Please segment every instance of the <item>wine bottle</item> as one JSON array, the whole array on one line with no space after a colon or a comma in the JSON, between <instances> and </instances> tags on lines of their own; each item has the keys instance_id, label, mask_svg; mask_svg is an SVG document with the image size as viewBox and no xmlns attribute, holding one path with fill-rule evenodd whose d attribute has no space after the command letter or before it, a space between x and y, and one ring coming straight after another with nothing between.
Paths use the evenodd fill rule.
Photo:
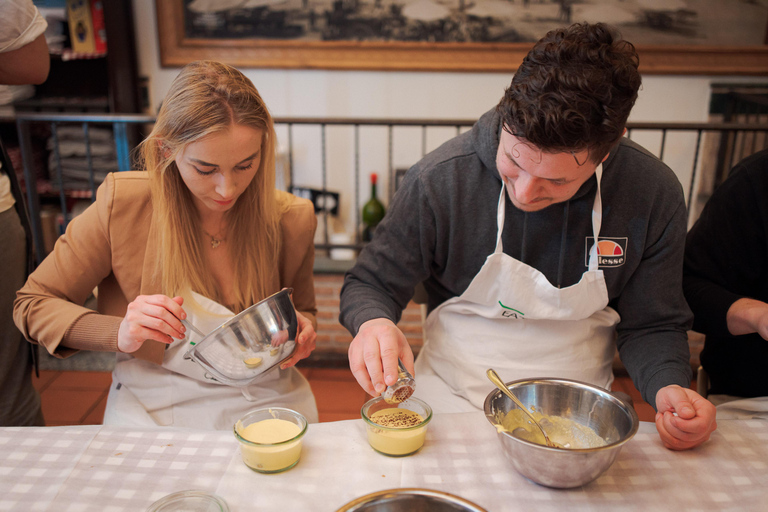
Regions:
<instances>
[{"instance_id":1,"label":"wine bottle","mask_svg":"<svg viewBox=\"0 0 768 512\"><path fill-rule=\"evenodd\" d=\"M362 214L363 226L362 239L365 243L371 240L377 226L385 215L385 209L383 205L377 197L377 174L373 172L370 176L371 182L371 197L363 207Z\"/></svg>"}]
</instances>

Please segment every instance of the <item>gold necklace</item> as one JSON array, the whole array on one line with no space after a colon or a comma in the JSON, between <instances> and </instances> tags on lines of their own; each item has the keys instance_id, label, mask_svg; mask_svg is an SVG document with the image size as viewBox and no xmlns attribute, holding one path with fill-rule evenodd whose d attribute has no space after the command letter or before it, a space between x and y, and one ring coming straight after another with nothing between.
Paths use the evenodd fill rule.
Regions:
<instances>
[{"instance_id":1,"label":"gold necklace","mask_svg":"<svg viewBox=\"0 0 768 512\"><path fill-rule=\"evenodd\" d=\"M225 241L227 239L223 238L219 239L215 237L206 231L203 232L210 237L210 243L212 248L215 249L221 245L221 243Z\"/></svg>"},{"instance_id":2,"label":"gold necklace","mask_svg":"<svg viewBox=\"0 0 768 512\"><path fill-rule=\"evenodd\" d=\"M204 233L208 236L210 237L210 242L212 249L214 249L218 248L221 244L222 243L226 241L226 237L220 237L220 238L211 234L204 229L203 228ZM219 232L220 234L222 231L226 232L226 229L220 229Z\"/></svg>"}]
</instances>

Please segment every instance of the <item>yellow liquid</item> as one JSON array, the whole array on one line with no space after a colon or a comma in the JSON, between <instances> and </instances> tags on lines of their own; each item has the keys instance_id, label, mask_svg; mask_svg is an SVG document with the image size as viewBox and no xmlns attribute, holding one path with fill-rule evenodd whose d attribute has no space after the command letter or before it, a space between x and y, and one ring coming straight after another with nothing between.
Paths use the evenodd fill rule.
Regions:
<instances>
[{"instance_id":1,"label":"yellow liquid","mask_svg":"<svg viewBox=\"0 0 768 512\"><path fill-rule=\"evenodd\" d=\"M409 428L423 423L424 418L416 412L402 408L391 408L378 411L370 416L371 421L384 427L380 429L371 425L367 426L369 444L376 450L387 455L398 456L408 455L417 451L423 446L427 429L426 425L419 428Z\"/></svg>"},{"instance_id":2,"label":"yellow liquid","mask_svg":"<svg viewBox=\"0 0 768 512\"><path fill-rule=\"evenodd\" d=\"M561 447L571 449L579 449L594 448L607 445L607 442L592 429L572 420L558 416L548 416L535 411L531 413L543 428L551 440ZM522 439L546 446L545 438L539 429L533 424L525 413L519 409L514 409L507 413L503 419L501 425L503 429Z\"/></svg>"},{"instance_id":3,"label":"yellow liquid","mask_svg":"<svg viewBox=\"0 0 768 512\"><path fill-rule=\"evenodd\" d=\"M280 471L289 468L298 462L301 451L301 439L278 446L252 446L241 443L241 453L244 463L257 471L270 472ZM290 421L272 418L260 421L238 430L239 435L249 441L261 444L272 444L281 443L294 438L301 433L302 428Z\"/></svg>"}]
</instances>

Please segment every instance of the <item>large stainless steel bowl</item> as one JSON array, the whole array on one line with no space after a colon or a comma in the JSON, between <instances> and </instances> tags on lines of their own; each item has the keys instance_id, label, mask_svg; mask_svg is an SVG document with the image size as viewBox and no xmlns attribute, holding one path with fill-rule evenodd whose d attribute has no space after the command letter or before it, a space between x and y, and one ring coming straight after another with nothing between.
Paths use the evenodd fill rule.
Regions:
<instances>
[{"instance_id":1,"label":"large stainless steel bowl","mask_svg":"<svg viewBox=\"0 0 768 512\"><path fill-rule=\"evenodd\" d=\"M566 449L549 447L524 440L504 431L498 433L505 454L515 469L530 480L545 486L557 488L570 488L584 485L596 479L612 465L624 444L630 440L638 430L639 420L634 408L629 403L601 388L573 380L549 378L516 380L505 384L528 408L532 406L543 415L564 417L592 429L608 443L604 446L585 449ZM499 390L493 390L484 401L484 412L491 425L500 424L504 415L517 406Z\"/></svg>"},{"instance_id":2,"label":"large stainless steel bowl","mask_svg":"<svg viewBox=\"0 0 768 512\"><path fill-rule=\"evenodd\" d=\"M354 500L341 508L336 512L487 512L486 510L467 500L451 494L434 490L414 488L401 488L375 492Z\"/></svg>"},{"instance_id":3,"label":"large stainless steel bowl","mask_svg":"<svg viewBox=\"0 0 768 512\"><path fill-rule=\"evenodd\" d=\"M192 359L204 368L210 378L224 384L241 387L246 386L262 374L272 369L290 357L295 348L298 323L295 309L291 299L292 289L286 288L248 308L219 326L186 352L185 357Z\"/></svg>"}]
</instances>

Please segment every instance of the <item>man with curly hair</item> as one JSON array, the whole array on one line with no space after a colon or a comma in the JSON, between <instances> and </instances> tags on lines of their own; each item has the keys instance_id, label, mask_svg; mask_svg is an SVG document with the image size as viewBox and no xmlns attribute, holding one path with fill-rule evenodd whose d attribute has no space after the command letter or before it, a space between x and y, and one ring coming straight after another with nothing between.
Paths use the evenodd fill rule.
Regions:
<instances>
[{"instance_id":1,"label":"man with curly hair","mask_svg":"<svg viewBox=\"0 0 768 512\"><path fill-rule=\"evenodd\" d=\"M682 293L682 267L686 227L686 209L681 184L670 169L643 148L622 136L640 86L639 59L634 47L605 25L584 23L549 32L529 52L497 107L483 115L470 131L456 137L423 158L409 170L376 234L345 279L341 294L341 321L355 337L349 348L350 368L366 392L377 396L396 380L398 358L412 371L414 355L396 324L419 282L427 293L426 341L415 366L416 393L438 412L476 411L493 387L484 374L487 368L494 367L506 381L540 377L569 378L609 389L613 380L612 363L616 349L643 398L656 407L656 426L665 447L686 450L705 442L716 427L714 406L689 388L691 379L687 333L693 319Z\"/></svg>"}]
</instances>

